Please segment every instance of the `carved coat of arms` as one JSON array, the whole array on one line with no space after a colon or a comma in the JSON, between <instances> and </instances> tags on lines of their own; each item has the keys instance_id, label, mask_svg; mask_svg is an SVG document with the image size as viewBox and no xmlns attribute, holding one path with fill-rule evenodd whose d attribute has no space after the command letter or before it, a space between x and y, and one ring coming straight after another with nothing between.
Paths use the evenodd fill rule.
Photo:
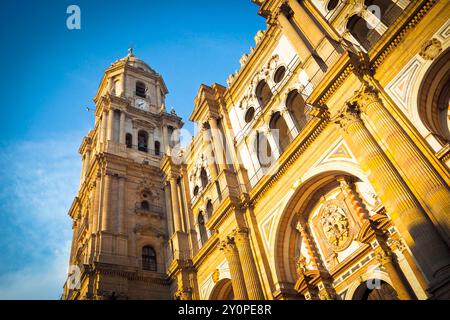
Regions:
<instances>
[{"instance_id":1,"label":"carved coat of arms","mask_svg":"<svg viewBox=\"0 0 450 320\"><path fill-rule=\"evenodd\" d=\"M320 225L328 243L336 250L342 250L346 247L349 242L350 238L350 222L343 208L342 208L335 204L330 204L325 206L322 212L320 219Z\"/></svg>"}]
</instances>

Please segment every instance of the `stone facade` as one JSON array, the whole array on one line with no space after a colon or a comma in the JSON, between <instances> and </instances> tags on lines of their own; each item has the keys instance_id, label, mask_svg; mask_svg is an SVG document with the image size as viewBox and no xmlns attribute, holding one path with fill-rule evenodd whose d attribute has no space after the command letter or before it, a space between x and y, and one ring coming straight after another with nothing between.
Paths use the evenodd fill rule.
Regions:
<instances>
[{"instance_id":1,"label":"stone facade","mask_svg":"<svg viewBox=\"0 0 450 320\"><path fill-rule=\"evenodd\" d=\"M260 14L267 19L267 29L256 34L255 47L240 59L241 69L227 79L227 88L218 84L200 86L190 119L201 129L186 147L179 144L179 130L184 125L174 111L166 112L164 100L167 90L161 76L131 53L107 69L96 96L96 126L84 139L80 148L83 164L80 190L69 212L74 229L69 276L62 295L66 299L359 299L450 299L450 119L449 115L450 41L450 3L442 0L359 0L355 1L311 0L254 0Z\"/></svg>"}]
</instances>

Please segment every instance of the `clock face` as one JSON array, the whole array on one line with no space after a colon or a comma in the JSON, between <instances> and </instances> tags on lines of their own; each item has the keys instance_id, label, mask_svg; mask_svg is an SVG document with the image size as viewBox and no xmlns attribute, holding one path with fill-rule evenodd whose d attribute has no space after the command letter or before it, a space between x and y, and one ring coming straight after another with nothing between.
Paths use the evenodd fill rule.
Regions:
<instances>
[{"instance_id":1,"label":"clock face","mask_svg":"<svg viewBox=\"0 0 450 320\"><path fill-rule=\"evenodd\" d=\"M148 111L148 107L147 102L141 99L137 99L135 102L135 106L139 109L143 110Z\"/></svg>"}]
</instances>

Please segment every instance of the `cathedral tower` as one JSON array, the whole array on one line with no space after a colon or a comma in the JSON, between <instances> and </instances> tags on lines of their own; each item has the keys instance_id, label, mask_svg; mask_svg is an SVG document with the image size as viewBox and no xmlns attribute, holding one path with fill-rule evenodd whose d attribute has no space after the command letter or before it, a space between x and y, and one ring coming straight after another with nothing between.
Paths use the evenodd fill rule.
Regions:
<instances>
[{"instance_id":1,"label":"cathedral tower","mask_svg":"<svg viewBox=\"0 0 450 320\"><path fill-rule=\"evenodd\" d=\"M70 259L69 278L64 289L64 299L166 299L170 297L169 285L165 273L168 258L166 248L168 228L160 163L164 154L178 142L171 138L175 130L182 127L183 123L174 111L166 112L165 96L168 92L162 77L141 60L134 56L131 50L127 56L115 62L106 70L94 100L96 106L94 127L83 140L79 151L82 157L82 169L80 189L68 213L73 220L73 238Z\"/></svg>"}]
</instances>

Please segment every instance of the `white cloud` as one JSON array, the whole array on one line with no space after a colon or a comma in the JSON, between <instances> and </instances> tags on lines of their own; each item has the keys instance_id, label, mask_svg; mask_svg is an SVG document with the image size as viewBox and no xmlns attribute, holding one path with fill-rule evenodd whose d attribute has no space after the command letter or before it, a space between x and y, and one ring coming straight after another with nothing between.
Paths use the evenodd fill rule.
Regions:
<instances>
[{"instance_id":1,"label":"white cloud","mask_svg":"<svg viewBox=\"0 0 450 320\"><path fill-rule=\"evenodd\" d=\"M67 215L67 211L76 193L81 165L77 151L82 134L67 134L60 137L49 138L44 141L27 141L1 146L0 161L0 229L0 252L3 261L0 261L0 299L59 299L66 274L71 236L71 221Z\"/></svg>"}]
</instances>

